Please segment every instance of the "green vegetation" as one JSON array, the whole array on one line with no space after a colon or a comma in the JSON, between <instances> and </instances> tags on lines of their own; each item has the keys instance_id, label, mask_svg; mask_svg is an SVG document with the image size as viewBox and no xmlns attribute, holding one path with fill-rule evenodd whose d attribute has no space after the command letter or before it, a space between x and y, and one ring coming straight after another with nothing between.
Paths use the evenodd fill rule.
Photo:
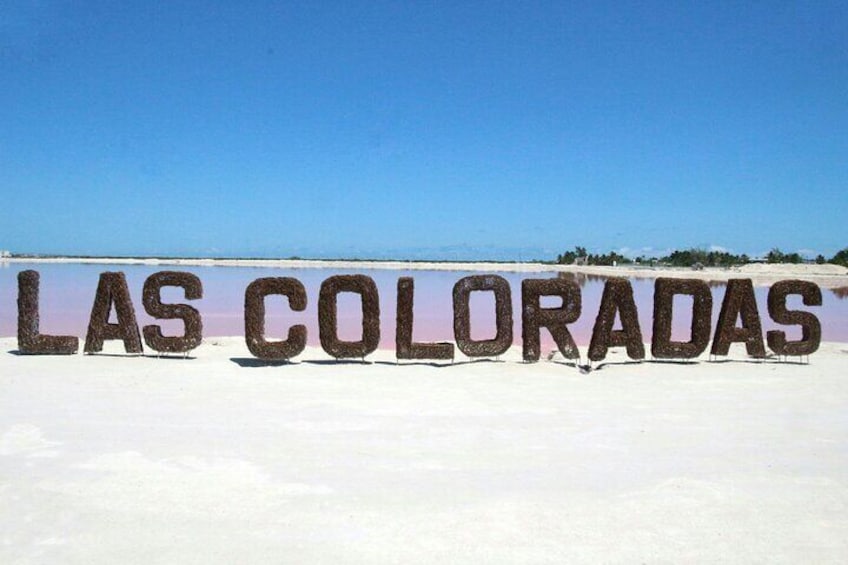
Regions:
<instances>
[{"instance_id":1,"label":"green vegetation","mask_svg":"<svg viewBox=\"0 0 848 565\"><path fill-rule=\"evenodd\" d=\"M727 252L711 251L700 249L677 250L662 258L641 256L631 259L613 251L602 255L589 254L584 247L577 246L573 251L568 251L558 256L556 263L561 264L580 264L606 266L615 264L620 265L660 265L680 267L691 267L696 265L707 266L725 266L740 265L749 262L749 257L745 255L733 255Z\"/></svg>"},{"instance_id":2,"label":"green vegetation","mask_svg":"<svg viewBox=\"0 0 848 565\"><path fill-rule=\"evenodd\" d=\"M745 254L737 255L722 251L709 251L702 249L694 248L682 251L676 250L669 255L660 259L660 263L678 267L689 267L699 264L705 267L728 267L738 265L743 265L750 262L750 258Z\"/></svg>"},{"instance_id":3,"label":"green vegetation","mask_svg":"<svg viewBox=\"0 0 848 565\"><path fill-rule=\"evenodd\" d=\"M723 251L710 251L700 248L692 248L684 250L676 250L666 256L659 258L642 256L632 259L623 256L613 251L607 254L599 255L587 253L586 247L576 246L574 250L558 255L555 264L577 264L596 265L600 266L618 264L656 265L678 267L729 267L751 263L751 258L745 254L738 255ZM791 263L798 264L811 261L804 259L798 252L786 253L777 248L773 248L764 259L766 263ZM820 254L813 260L816 264L832 263L848 267L848 247L838 252L829 260Z\"/></svg>"},{"instance_id":4,"label":"green vegetation","mask_svg":"<svg viewBox=\"0 0 848 565\"><path fill-rule=\"evenodd\" d=\"M831 258L829 262L831 263L848 267L848 248L844 248L836 253L833 258Z\"/></svg>"},{"instance_id":5,"label":"green vegetation","mask_svg":"<svg viewBox=\"0 0 848 565\"><path fill-rule=\"evenodd\" d=\"M582 258L587 256L587 250L583 247L577 246L574 251L568 251L563 254L557 256L556 264L574 264L577 258Z\"/></svg>"},{"instance_id":6,"label":"green vegetation","mask_svg":"<svg viewBox=\"0 0 848 565\"><path fill-rule=\"evenodd\" d=\"M577 246L573 251L568 251L558 256L556 264L582 264L606 266L610 266L616 264L632 264L634 261L626 257L613 251L607 254L600 255L588 254L584 247Z\"/></svg>"},{"instance_id":7,"label":"green vegetation","mask_svg":"<svg viewBox=\"0 0 848 565\"><path fill-rule=\"evenodd\" d=\"M788 263L799 264L803 262L803 258L797 253L784 254L779 248L773 248L768 254L766 258L767 263Z\"/></svg>"}]
</instances>

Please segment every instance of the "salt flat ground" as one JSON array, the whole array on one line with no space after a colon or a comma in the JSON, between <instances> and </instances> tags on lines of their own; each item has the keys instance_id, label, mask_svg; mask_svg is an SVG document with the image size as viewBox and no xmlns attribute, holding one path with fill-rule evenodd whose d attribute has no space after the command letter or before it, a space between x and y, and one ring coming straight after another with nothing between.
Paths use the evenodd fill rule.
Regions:
<instances>
[{"instance_id":1,"label":"salt flat ground","mask_svg":"<svg viewBox=\"0 0 848 565\"><path fill-rule=\"evenodd\" d=\"M560 362L520 363L517 349L496 360L440 366L394 362L393 351L377 352L369 364L328 362L325 354L310 348L295 365L265 365L251 358L240 338L209 339L188 360L114 356L30 357L14 355L15 339L0 339L0 563L610 563L843 563L848 562L848 344L824 344L808 364L745 361L734 345L734 361L718 363L625 363L623 351L609 356L607 364L588 374Z\"/></svg>"}]
</instances>

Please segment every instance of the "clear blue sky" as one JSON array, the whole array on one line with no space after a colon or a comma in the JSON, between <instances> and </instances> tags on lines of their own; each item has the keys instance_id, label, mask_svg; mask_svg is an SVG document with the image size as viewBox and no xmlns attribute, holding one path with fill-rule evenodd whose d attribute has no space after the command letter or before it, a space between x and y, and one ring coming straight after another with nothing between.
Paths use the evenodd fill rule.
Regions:
<instances>
[{"instance_id":1,"label":"clear blue sky","mask_svg":"<svg viewBox=\"0 0 848 565\"><path fill-rule=\"evenodd\" d=\"M234 256L337 256L465 258L549 258L578 244L599 251L624 248L651 253L677 247L714 245L755 254L773 247L831 254L848 244L848 2L584 2L92 2L5 0L0 13L0 248L39 253Z\"/></svg>"}]
</instances>

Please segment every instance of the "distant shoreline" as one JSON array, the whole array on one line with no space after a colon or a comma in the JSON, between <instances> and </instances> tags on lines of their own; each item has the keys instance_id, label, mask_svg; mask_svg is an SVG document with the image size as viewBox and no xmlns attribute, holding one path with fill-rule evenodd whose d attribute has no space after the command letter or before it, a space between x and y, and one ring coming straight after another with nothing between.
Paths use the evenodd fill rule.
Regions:
<instances>
[{"instance_id":1,"label":"distant shoreline","mask_svg":"<svg viewBox=\"0 0 848 565\"><path fill-rule=\"evenodd\" d=\"M675 267L639 266L632 265L616 266L592 266L551 264L536 262L493 262L489 261L473 262L437 261L281 259L205 259L171 258L46 257L12 257L2 259L4 263L27 264L71 264L136 265L174 267L252 267L290 269L397 270L498 272L515 273L572 273L576 275L607 277L649 278L666 277L722 281L732 278L752 278L757 285L768 285L778 280L797 278L810 280L825 288L848 287L848 268L830 264L752 264L730 267L709 267L699 270Z\"/></svg>"}]
</instances>

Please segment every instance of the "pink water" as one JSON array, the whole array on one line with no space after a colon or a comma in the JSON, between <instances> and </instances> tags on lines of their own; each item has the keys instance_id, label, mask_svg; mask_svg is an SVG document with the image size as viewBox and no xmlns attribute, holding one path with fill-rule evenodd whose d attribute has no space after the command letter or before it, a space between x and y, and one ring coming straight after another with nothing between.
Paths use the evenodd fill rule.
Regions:
<instances>
[{"instance_id":1,"label":"pink water","mask_svg":"<svg viewBox=\"0 0 848 565\"><path fill-rule=\"evenodd\" d=\"M205 336L244 335L243 309L245 288L256 278L274 276L296 277L304 284L309 300L304 312L289 312L284 297L268 297L266 304L267 317L266 330L269 339L283 338L291 324L306 324L308 331L308 343L318 346L317 299L321 281L334 274L364 274L373 278L379 288L381 312L381 348L394 349L397 278L409 275L415 279L414 336L415 341L453 341L452 287L461 277L481 273L433 271L291 269L212 267L193 267L181 269L195 274L203 281L204 297L190 303L202 313ZM39 264L4 263L0 271L0 336L15 336L17 329L17 273L27 269L37 270L41 276L41 329L43 333L84 337L100 273L110 269L125 272L140 326L155 323L162 325L165 333L182 334L181 322L155 321L144 312L141 300L143 283L150 274L170 267L115 265ZM820 307L804 307L796 295L789 300L789 308L809 310L821 319L824 341L848 342L848 289L822 290L824 304ZM588 344L603 288L603 279L596 277L579 277L582 294L582 315L570 328L579 346ZM494 336L494 300L491 293L474 292L471 300L472 338L486 339ZM342 340L360 339L361 321L359 298L343 292L339 297L339 333ZM654 280L639 278L632 281L643 337L650 341ZM552 277L555 273L499 273L511 283L515 344L521 341L520 287L522 279ZM677 297L672 339L688 340L691 299ZM757 287L756 294L764 331L778 327L768 318L766 306L767 287ZM725 284L713 283L713 325L717 319ZM163 290L163 302L183 302L182 289L168 288ZM543 351L555 347L547 332L542 331ZM796 327L782 327L792 340L800 336ZM542 306L555 306L557 301L543 301Z\"/></svg>"}]
</instances>

